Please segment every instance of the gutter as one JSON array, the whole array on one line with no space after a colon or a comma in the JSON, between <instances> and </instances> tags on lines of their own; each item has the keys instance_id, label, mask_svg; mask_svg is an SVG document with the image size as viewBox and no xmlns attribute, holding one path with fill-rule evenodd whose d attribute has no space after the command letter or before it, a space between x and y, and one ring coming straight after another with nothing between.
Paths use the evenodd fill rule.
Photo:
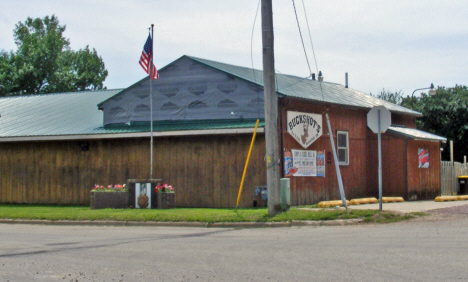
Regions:
<instances>
[{"instance_id":1,"label":"gutter","mask_svg":"<svg viewBox=\"0 0 468 282\"><path fill-rule=\"evenodd\" d=\"M136 133L132 132L133 133L127 133L83 134L64 135L42 136L29 136L7 137L0 138L0 143L5 142L49 141L57 141L80 140L114 139L125 138L142 138L151 136L151 132L140 132ZM153 132L154 137L183 136L206 135L217 135L240 134L254 133L254 128L238 128L236 129L225 129L203 130L191 130L171 131ZM256 133L264 133L264 128L258 128Z\"/></svg>"}]
</instances>

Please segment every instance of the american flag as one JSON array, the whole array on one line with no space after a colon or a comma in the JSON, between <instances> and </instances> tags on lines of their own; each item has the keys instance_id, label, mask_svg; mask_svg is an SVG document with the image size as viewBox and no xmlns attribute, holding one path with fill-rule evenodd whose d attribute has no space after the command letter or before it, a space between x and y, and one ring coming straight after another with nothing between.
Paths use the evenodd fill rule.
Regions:
<instances>
[{"instance_id":1,"label":"american flag","mask_svg":"<svg viewBox=\"0 0 468 282\"><path fill-rule=\"evenodd\" d=\"M144 46L139 62L142 67L146 73L148 73L150 77L152 77L153 80L159 78L159 74L156 69L152 61L152 53L151 55L152 47L152 40L150 35L148 35L148 38Z\"/></svg>"}]
</instances>

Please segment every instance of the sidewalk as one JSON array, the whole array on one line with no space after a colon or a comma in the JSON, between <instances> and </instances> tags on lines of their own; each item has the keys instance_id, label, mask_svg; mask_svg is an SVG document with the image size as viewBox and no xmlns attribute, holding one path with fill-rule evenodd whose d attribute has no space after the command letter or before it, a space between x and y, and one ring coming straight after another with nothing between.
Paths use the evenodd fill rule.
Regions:
<instances>
[{"instance_id":1,"label":"sidewalk","mask_svg":"<svg viewBox=\"0 0 468 282\"><path fill-rule=\"evenodd\" d=\"M464 205L468 205L468 201L456 201L436 202L434 200L430 201L411 201L392 203L382 203L382 211L393 211L406 213L415 212L423 212L438 209L459 206ZM356 210L362 210L366 209L371 210L379 210L379 204L377 203L375 204L349 205L347 209Z\"/></svg>"}]
</instances>

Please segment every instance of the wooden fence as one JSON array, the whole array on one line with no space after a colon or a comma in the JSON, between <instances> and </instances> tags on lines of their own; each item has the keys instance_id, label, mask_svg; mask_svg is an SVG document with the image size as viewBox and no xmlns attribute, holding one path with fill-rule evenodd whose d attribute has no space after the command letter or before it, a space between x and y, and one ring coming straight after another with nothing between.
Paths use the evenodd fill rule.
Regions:
<instances>
[{"instance_id":1,"label":"wooden fence","mask_svg":"<svg viewBox=\"0 0 468 282\"><path fill-rule=\"evenodd\" d=\"M457 177L461 175L468 175L468 166L464 164L456 162L452 163L449 161L441 161L441 195L456 195L459 191L459 186Z\"/></svg>"}]
</instances>

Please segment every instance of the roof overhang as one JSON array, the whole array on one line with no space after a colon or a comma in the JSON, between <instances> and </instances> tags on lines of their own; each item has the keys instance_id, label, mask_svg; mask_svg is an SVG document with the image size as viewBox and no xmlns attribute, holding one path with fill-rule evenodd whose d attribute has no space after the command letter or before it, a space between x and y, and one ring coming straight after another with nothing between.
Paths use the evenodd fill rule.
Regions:
<instances>
[{"instance_id":1,"label":"roof overhang","mask_svg":"<svg viewBox=\"0 0 468 282\"><path fill-rule=\"evenodd\" d=\"M424 141L439 142L446 143L447 139L443 137L413 128L409 128L390 126L387 130L387 132L393 133L399 135L409 138L413 140Z\"/></svg>"},{"instance_id":2,"label":"roof overhang","mask_svg":"<svg viewBox=\"0 0 468 282\"><path fill-rule=\"evenodd\" d=\"M142 138L151 136L151 132L133 132L129 133L98 134L65 135L37 136L26 136L8 137L0 138L0 143L5 142L14 142L49 141L62 141L85 140L111 139L128 138ZM169 131L153 132L153 137L181 136L208 135L217 135L240 134L249 134L254 132L255 128L237 128L233 129L221 129L199 130L191 130ZM256 133L264 133L264 128L259 127Z\"/></svg>"}]
</instances>

